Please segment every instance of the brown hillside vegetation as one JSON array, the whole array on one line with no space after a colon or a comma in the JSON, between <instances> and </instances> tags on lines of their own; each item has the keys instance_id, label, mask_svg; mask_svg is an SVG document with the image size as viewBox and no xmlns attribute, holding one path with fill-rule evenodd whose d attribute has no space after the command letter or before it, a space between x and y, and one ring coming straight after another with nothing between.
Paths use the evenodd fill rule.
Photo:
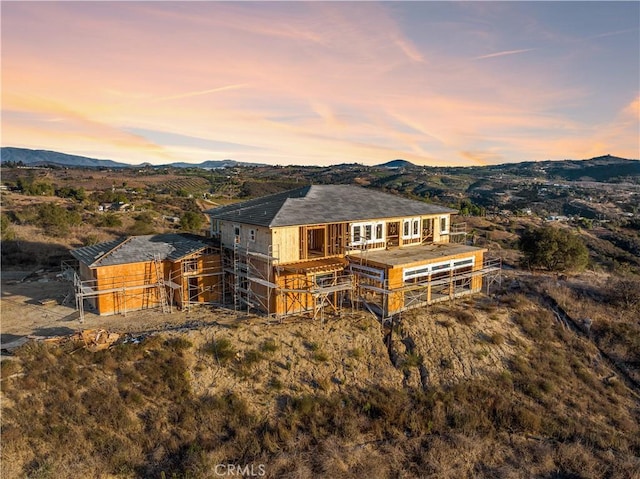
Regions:
<instances>
[{"instance_id":1,"label":"brown hillside vegetation","mask_svg":"<svg viewBox=\"0 0 640 479\"><path fill-rule=\"evenodd\" d=\"M536 477L625 478L640 475L639 393L617 378L592 341L561 322L532 290L516 289L492 298L481 296L463 303L436 306L407 314L385 330L369 315L356 313L325 321L298 321L270 325L263 319L223 322L198 329L149 336L94 353L68 341L55 345L30 342L17 351L15 358L2 361L2 477L180 477L201 478L216 477L216 464L264 466L265 477L439 477Z\"/></svg>"}]
</instances>

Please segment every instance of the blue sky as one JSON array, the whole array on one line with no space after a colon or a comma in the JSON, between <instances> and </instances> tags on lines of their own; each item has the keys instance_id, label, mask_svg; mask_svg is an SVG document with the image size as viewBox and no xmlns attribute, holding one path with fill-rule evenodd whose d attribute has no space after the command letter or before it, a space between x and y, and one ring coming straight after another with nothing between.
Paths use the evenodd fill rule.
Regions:
<instances>
[{"instance_id":1,"label":"blue sky","mask_svg":"<svg viewBox=\"0 0 640 479\"><path fill-rule=\"evenodd\" d=\"M28 2L2 2L2 145L46 149L134 163L196 162L222 159L279 164L379 163L400 157L418 164L459 166L564 158L582 159L609 153L638 159L640 102L640 2Z\"/></svg>"}]
</instances>

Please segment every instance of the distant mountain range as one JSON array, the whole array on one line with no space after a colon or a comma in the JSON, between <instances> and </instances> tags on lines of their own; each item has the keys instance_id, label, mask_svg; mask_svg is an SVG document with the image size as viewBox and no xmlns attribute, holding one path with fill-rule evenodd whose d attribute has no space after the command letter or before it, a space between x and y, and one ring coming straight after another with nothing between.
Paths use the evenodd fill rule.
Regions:
<instances>
[{"instance_id":1,"label":"distant mountain range","mask_svg":"<svg viewBox=\"0 0 640 479\"><path fill-rule=\"evenodd\" d=\"M486 172L497 172L529 177L544 177L552 179L609 181L613 178L636 177L640 176L640 161L607 155L585 160L573 160L525 162L496 165L466 167L462 169L471 173L477 169ZM155 167L194 168L211 169L228 167L267 166L262 164L241 162L228 159L216 161L206 161L199 164L180 162L163 165L152 165L148 163L135 165L107 160L97 159L51 151L9 147L1 147L0 152L0 162L20 163L26 166L42 166L51 165L67 167L112 168L132 168ZM380 168L397 169L427 168L402 159L396 159L376 166ZM460 167L433 167L434 170L460 169Z\"/></svg>"},{"instance_id":2,"label":"distant mountain range","mask_svg":"<svg viewBox=\"0 0 640 479\"><path fill-rule=\"evenodd\" d=\"M3 164L7 162L20 163L26 166L37 166L52 165L78 167L96 167L119 168L132 166L127 164L108 160L97 159L45 150L37 150L9 147L2 147L0 150L0 160Z\"/></svg>"},{"instance_id":3,"label":"distant mountain range","mask_svg":"<svg viewBox=\"0 0 640 479\"><path fill-rule=\"evenodd\" d=\"M240 166L262 166L261 164L253 163L240 162L228 159L216 161L210 160L198 164L179 162L163 165L153 165L146 163L139 165L134 165L110 160L98 159L45 150L35 150L22 148L8 147L2 147L0 150L0 161L3 163L9 162L16 163L21 163L26 166L43 166L50 165L71 167L112 168L168 167L181 168L198 168L209 169Z\"/></svg>"}]
</instances>

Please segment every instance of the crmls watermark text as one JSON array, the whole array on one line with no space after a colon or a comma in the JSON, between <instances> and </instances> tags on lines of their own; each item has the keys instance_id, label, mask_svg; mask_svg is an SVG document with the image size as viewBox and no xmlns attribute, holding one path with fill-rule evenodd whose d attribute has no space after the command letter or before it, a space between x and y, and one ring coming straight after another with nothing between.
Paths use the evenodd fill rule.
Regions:
<instances>
[{"instance_id":1,"label":"crmls watermark text","mask_svg":"<svg viewBox=\"0 0 640 479\"><path fill-rule=\"evenodd\" d=\"M266 468L264 464L247 464L243 465L235 464L217 464L214 469L215 476L226 477L261 477L266 475Z\"/></svg>"}]
</instances>

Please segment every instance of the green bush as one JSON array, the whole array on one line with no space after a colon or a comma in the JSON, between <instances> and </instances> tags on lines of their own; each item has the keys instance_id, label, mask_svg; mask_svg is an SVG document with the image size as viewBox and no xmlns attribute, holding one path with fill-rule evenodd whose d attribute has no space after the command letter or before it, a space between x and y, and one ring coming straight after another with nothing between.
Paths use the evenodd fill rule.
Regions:
<instances>
[{"instance_id":1,"label":"green bush","mask_svg":"<svg viewBox=\"0 0 640 479\"><path fill-rule=\"evenodd\" d=\"M117 215L113 213L106 213L98 217L96 222L96 226L103 227L118 227L122 226L122 222L121 218Z\"/></svg>"},{"instance_id":2,"label":"green bush","mask_svg":"<svg viewBox=\"0 0 640 479\"><path fill-rule=\"evenodd\" d=\"M84 246L91 246L100 243L100 239L97 235L93 234L89 234L84 238L83 243Z\"/></svg>"},{"instance_id":3,"label":"green bush","mask_svg":"<svg viewBox=\"0 0 640 479\"><path fill-rule=\"evenodd\" d=\"M135 217L135 221L133 225L129 228L129 233L133 235L147 235L155 233L154 218L150 213L146 212L140 214Z\"/></svg>"},{"instance_id":4,"label":"green bush","mask_svg":"<svg viewBox=\"0 0 640 479\"><path fill-rule=\"evenodd\" d=\"M312 356L314 360L322 362L325 362L329 360L329 355L325 352L321 350L315 350Z\"/></svg>"},{"instance_id":5,"label":"green bush","mask_svg":"<svg viewBox=\"0 0 640 479\"><path fill-rule=\"evenodd\" d=\"M422 356L414 352L410 353L409 353L403 363L403 369L404 369L414 368L419 366L422 364L423 360Z\"/></svg>"},{"instance_id":6,"label":"green bush","mask_svg":"<svg viewBox=\"0 0 640 479\"><path fill-rule=\"evenodd\" d=\"M11 227L11 221L9 217L4 212L0 216L0 228L1 238L3 241L8 240L15 240L15 233Z\"/></svg>"},{"instance_id":7,"label":"green bush","mask_svg":"<svg viewBox=\"0 0 640 479\"><path fill-rule=\"evenodd\" d=\"M567 230L547 226L536 229L530 229L524 232L519 242L519 246L524 255L524 263L530 268L542 268L552 271L581 271L588 265L589 255L587 248L581 238Z\"/></svg>"},{"instance_id":8,"label":"green bush","mask_svg":"<svg viewBox=\"0 0 640 479\"><path fill-rule=\"evenodd\" d=\"M47 203L36 206L34 223L41 228L48 234L52 236L63 236L69 233L70 227L80 225L82 220L81 214L74 210L68 210L61 206L54 203Z\"/></svg>"},{"instance_id":9,"label":"green bush","mask_svg":"<svg viewBox=\"0 0 640 479\"><path fill-rule=\"evenodd\" d=\"M182 216L180 220L180 226L182 230L187 231L195 232L200 230L204 222L203 214L192 211L186 211Z\"/></svg>"},{"instance_id":10,"label":"green bush","mask_svg":"<svg viewBox=\"0 0 640 479\"><path fill-rule=\"evenodd\" d=\"M275 341L271 339L267 339L261 344L260 349L263 352L267 352L269 353L274 352L278 350L278 345Z\"/></svg>"},{"instance_id":11,"label":"green bush","mask_svg":"<svg viewBox=\"0 0 640 479\"><path fill-rule=\"evenodd\" d=\"M222 365L229 363L236 355L236 351L230 340L226 338L219 338L221 339L213 340L203 347L203 351L211 355Z\"/></svg>"}]
</instances>

